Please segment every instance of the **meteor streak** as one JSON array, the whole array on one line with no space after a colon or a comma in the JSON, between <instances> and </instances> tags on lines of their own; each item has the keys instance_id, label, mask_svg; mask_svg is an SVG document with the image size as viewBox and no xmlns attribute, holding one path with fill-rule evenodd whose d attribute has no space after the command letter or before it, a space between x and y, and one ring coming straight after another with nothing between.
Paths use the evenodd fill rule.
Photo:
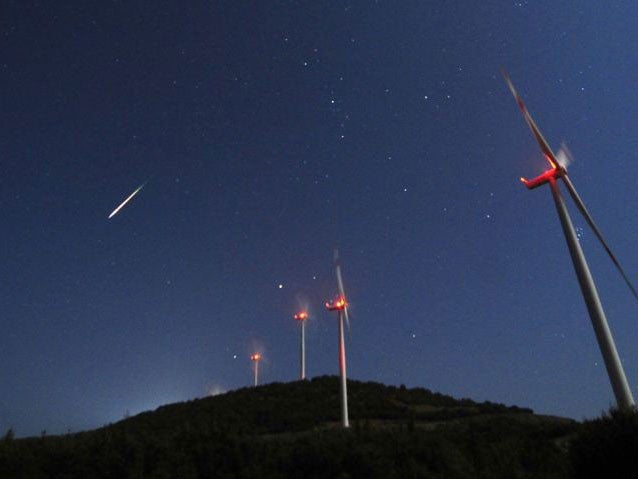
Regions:
<instances>
[{"instance_id":1,"label":"meteor streak","mask_svg":"<svg viewBox=\"0 0 638 479\"><path fill-rule=\"evenodd\" d=\"M114 216L132 199L146 184L146 182L144 182L115 209L113 211L108 217L108 219L110 219Z\"/></svg>"}]
</instances>

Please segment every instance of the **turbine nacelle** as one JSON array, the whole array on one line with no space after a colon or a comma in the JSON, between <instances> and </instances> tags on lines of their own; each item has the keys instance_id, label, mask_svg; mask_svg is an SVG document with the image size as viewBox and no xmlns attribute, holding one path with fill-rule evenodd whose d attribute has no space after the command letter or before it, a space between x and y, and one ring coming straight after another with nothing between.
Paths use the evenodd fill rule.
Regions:
<instances>
[{"instance_id":1,"label":"turbine nacelle","mask_svg":"<svg viewBox=\"0 0 638 479\"><path fill-rule=\"evenodd\" d=\"M256 362L261 360L262 359L262 355L260 353L256 353L250 356L250 358L251 360Z\"/></svg>"},{"instance_id":2,"label":"turbine nacelle","mask_svg":"<svg viewBox=\"0 0 638 479\"><path fill-rule=\"evenodd\" d=\"M308 319L308 314L306 311L302 311L294 315L294 319L298 321L304 321Z\"/></svg>"},{"instance_id":3,"label":"turbine nacelle","mask_svg":"<svg viewBox=\"0 0 638 479\"><path fill-rule=\"evenodd\" d=\"M565 170L561 167L553 167L540 175L532 179L528 179L523 177L520 178L521 182L530 190L538 187L546 183L551 179L556 179L563 176L565 174Z\"/></svg>"},{"instance_id":4,"label":"turbine nacelle","mask_svg":"<svg viewBox=\"0 0 638 479\"><path fill-rule=\"evenodd\" d=\"M344 297L343 296L339 296L333 300L325 302L325 306L328 311L342 311L346 309L347 303Z\"/></svg>"}]
</instances>

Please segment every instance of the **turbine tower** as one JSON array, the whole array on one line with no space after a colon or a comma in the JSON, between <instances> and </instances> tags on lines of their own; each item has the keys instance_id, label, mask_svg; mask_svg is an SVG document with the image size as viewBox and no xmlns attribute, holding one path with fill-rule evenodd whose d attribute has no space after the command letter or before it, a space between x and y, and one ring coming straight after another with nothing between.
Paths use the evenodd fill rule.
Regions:
<instances>
[{"instance_id":1,"label":"turbine tower","mask_svg":"<svg viewBox=\"0 0 638 479\"><path fill-rule=\"evenodd\" d=\"M339 342L339 356L340 382L341 409L342 417L342 425L345 429L349 427L347 394L346 361L344 335L344 318L349 330L350 328L347 307L347 303L341 275L340 263L338 255L338 250L335 250L334 256L336 273L339 291L339 296L335 299L325 303L327 311L337 311L338 320Z\"/></svg>"},{"instance_id":2,"label":"turbine tower","mask_svg":"<svg viewBox=\"0 0 638 479\"><path fill-rule=\"evenodd\" d=\"M635 403L628 383L592 277L579 241L575 232L566 206L559 189L558 180L562 179L571 197L627 284L634 296L638 299L638 294L601 234L567 174L566 164L559 160L567 156L561 149L557 159L529 113L523 101L515 89L507 73L503 70L504 78L537 142L551 168L532 180L520 178L528 189L533 189L549 182L554 201L570 253L573 264L605 364L618 407L622 409L632 408Z\"/></svg>"},{"instance_id":3,"label":"turbine tower","mask_svg":"<svg viewBox=\"0 0 638 479\"><path fill-rule=\"evenodd\" d=\"M294 315L294 319L301 324L301 335L300 358L300 380L306 380L305 367L305 323L308 318L308 314L306 311L302 311Z\"/></svg>"},{"instance_id":4,"label":"turbine tower","mask_svg":"<svg viewBox=\"0 0 638 479\"><path fill-rule=\"evenodd\" d=\"M259 363L263 356L259 353L255 353L250 356L250 358L254 364L254 386L257 387L258 383L258 377Z\"/></svg>"}]
</instances>

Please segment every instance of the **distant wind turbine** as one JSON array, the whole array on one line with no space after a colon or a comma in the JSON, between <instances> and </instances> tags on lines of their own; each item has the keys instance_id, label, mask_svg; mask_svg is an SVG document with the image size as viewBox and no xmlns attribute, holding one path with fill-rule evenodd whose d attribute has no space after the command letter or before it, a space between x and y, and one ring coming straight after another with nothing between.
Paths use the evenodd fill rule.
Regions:
<instances>
[{"instance_id":1,"label":"distant wind turbine","mask_svg":"<svg viewBox=\"0 0 638 479\"><path fill-rule=\"evenodd\" d=\"M254 364L254 386L257 387L258 383L258 379L259 363L263 356L259 353L255 353L250 356L250 358Z\"/></svg>"},{"instance_id":2,"label":"distant wind turbine","mask_svg":"<svg viewBox=\"0 0 638 479\"><path fill-rule=\"evenodd\" d=\"M300 380L306 380L305 367L305 323L308 318L308 314L306 311L302 311L294 315L294 319L301 324L301 336L300 340L301 344L300 349Z\"/></svg>"},{"instance_id":3,"label":"distant wind turbine","mask_svg":"<svg viewBox=\"0 0 638 479\"><path fill-rule=\"evenodd\" d=\"M335 299L325 303L326 309L330 311L337 311L338 318L339 344L339 359L340 381L340 390L342 421L342 425L345 429L349 427L347 392L346 361L344 335L344 319L350 330L350 325L348 315L347 302L344 290L339 257L336 249L334 255L336 274L339 292L339 296Z\"/></svg>"},{"instance_id":4,"label":"distant wind turbine","mask_svg":"<svg viewBox=\"0 0 638 479\"><path fill-rule=\"evenodd\" d=\"M577 192L567 174L567 161L572 155L564 148L555 156L514 87L507 73L503 70L504 78L537 142L551 168L532 180L520 178L529 190L549 183L579 283L605 363L615 397L619 408L630 408L634 406L634 399L628 383L592 277L566 206L559 189L557 181L562 179L571 197L616 267L634 296L638 299L638 294L606 242Z\"/></svg>"}]
</instances>

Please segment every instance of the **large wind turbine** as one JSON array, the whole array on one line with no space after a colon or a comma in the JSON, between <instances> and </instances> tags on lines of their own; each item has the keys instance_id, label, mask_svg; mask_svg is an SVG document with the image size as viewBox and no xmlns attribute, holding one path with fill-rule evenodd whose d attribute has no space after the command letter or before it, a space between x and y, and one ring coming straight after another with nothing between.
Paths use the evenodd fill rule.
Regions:
<instances>
[{"instance_id":1,"label":"large wind turbine","mask_svg":"<svg viewBox=\"0 0 638 479\"><path fill-rule=\"evenodd\" d=\"M305 323L308 318L308 313L304 310L294 315L295 320L301 323L301 331L300 362L300 380L306 380L305 369Z\"/></svg>"},{"instance_id":2,"label":"large wind turbine","mask_svg":"<svg viewBox=\"0 0 638 479\"><path fill-rule=\"evenodd\" d=\"M628 383L592 277L558 185L558 180L562 179L578 209L592 229L635 297L638 299L638 294L614 255L611 251L568 176L566 166L559 161L561 153L557 159L532 118L523 101L515 89L507 73L503 69L503 74L510 90L516 100L523 115L550 166L549 170L531 180L520 178L529 190L549 183L579 283L603 357L618 407L624 409L634 407L634 400Z\"/></svg>"},{"instance_id":3,"label":"large wind turbine","mask_svg":"<svg viewBox=\"0 0 638 479\"><path fill-rule=\"evenodd\" d=\"M345 352L344 329L344 318L349 330L349 322L346 297L344 291L339 258L337 249L334 254L336 273L339 291L339 295L336 299L324 303L328 311L337 311L338 319L339 343L339 364L341 385L340 386L342 421L342 425L345 429L349 427L347 395L346 360Z\"/></svg>"}]
</instances>

